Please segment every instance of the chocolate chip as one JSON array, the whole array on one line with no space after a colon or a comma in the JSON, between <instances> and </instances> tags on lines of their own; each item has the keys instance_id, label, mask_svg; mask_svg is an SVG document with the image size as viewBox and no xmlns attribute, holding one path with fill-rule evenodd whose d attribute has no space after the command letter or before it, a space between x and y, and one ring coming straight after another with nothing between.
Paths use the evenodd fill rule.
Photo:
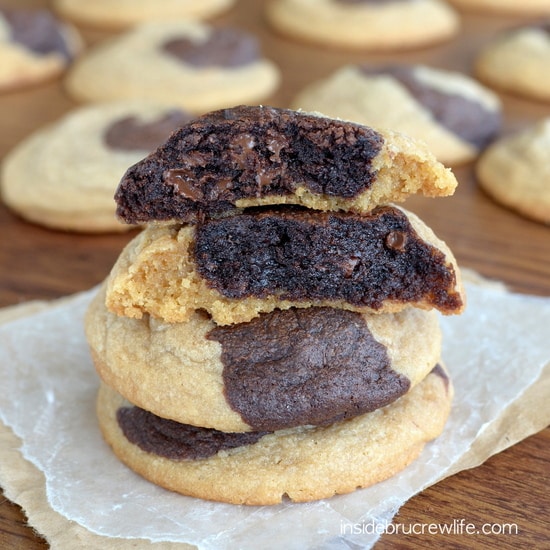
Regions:
<instances>
[{"instance_id":1,"label":"chocolate chip","mask_svg":"<svg viewBox=\"0 0 550 550\"><path fill-rule=\"evenodd\" d=\"M399 231L391 231L386 237L385 242L386 246L391 249L402 252L404 252L407 241L407 236L405 232Z\"/></svg>"},{"instance_id":2,"label":"chocolate chip","mask_svg":"<svg viewBox=\"0 0 550 550\"><path fill-rule=\"evenodd\" d=\"M201 189L197 188L194 182L192 174L189 170L183 169L174 169L172 170L167 170L163 175L163 180L167 183L174 186L178 195L190 200L197 201L203 200L204 196Z\"/></svg>"}]
</instances>

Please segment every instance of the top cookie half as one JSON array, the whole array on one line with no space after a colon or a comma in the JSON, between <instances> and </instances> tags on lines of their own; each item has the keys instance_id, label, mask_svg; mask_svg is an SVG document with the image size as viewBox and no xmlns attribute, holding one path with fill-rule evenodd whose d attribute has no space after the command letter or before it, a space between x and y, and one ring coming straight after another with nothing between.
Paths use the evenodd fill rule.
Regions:
<instances>
[{"instance_id":1,"label":"top cookie half","mask_svg":"<svg viewBox=\"0 0 550 550\"><path fill-rule=\"evenodd\" d=\"M209 113L187 124L172 134L168 141L147 157L127 170L116 191L117 214L124 222L134 224L156 221L175 221L191 223L205 216L217 216L243 207L282 204L296 204L319 210L340 210L362 213L368 212L378 205L403 201L410 195L419 193L432 197L452 195L458 182L452 172L438 161L425 145L396 132L381 130L312 113L261 106L239 106Z\"/></svg>"}]
</instances>

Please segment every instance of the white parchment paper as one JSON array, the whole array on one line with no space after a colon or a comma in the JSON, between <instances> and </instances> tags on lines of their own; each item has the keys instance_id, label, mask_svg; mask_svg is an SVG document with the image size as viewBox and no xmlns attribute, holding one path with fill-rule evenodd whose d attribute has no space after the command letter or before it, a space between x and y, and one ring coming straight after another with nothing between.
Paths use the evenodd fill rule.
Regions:
<instances>
[{"instance_id":1,"label":"white parchment paper","mask_svg":"<svg viewBox=\"0 0 550 550\"><path fill-rule=\"evenodd\" d=\"M402 473L373 487L327 500L304 504L287 503L272 507L246 507L207 502L174 494L154 486L131 472L115 458L103 441L97 427L94 409L98 381L89 357L83 331L83 314L95 290L64 300L54 307L0 326L0 375L4 385L0 394L0 419L21 438L23 455L45 474L48 499L53 509L92 532L108 536L191 543L202 549L263 549L348 548L351 542L369 548L405 501L421 490L445 477L483 431L502 411L539 377L544 366L550 362L550 299L511 294L498 289L467 284L468 306L464 315L441 318L444 335L444 360L452 375L456 395L450 419L442 436L427 446L420 458Z\"/></svg>"}]
</instances>

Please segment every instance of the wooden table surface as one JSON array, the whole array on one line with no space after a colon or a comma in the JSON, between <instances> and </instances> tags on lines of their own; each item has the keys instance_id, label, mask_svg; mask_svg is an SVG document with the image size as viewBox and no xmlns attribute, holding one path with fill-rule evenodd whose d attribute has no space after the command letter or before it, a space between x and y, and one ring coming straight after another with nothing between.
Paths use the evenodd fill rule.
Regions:
<instances>
[{"instance_id":1,"label":"wooden table surface","mask_svg":"<svg viewBox=\"0 0 550 550\"><path fill-rule=\"evenodd\" d=\"M425 523L450 524L461 521L477 525L492 524L496 531L506 531L505 524L517 525L517 534L456 535L384 535L377 544L376 549L395 548L550 548L548 487L550 480L550 432L548 428L492 458L480 467L459 473L414 497L400 511L394 521L404 527ZM476 185L472 164L455 169L460 185L454 197L442 199L411 199L406 206L419 214L452 249L461 265L475 269L484 276L504 281L513 291L550 297L550 228L523 218L493 203ZM123 235L79 235L53 231L27 223L0 205L0 307L35 299L51 299L90 288L104 278L124 245L135 233ZM285 107L302 86L329 74L342 64L363 61L378 63L425 63L437 67L469 72L476 51L500 29L518 24L518 19L486 17L463 14L463 30L458 39L422 50L390 55L372 55L324 50L295 42L276 35L267 28L262 18L263 1L239 0L238 6L222 17L215 19L216 24L232 23L255 32L262 41L264 53L279 64L283 72L283 85L266 104ZM57 118L76 105L64 94L60 81L29 90L0 96L0 158L31 131ZM44 549L48 545L29 528L19 507L0 495L0 548ZM501 94L505 116L503 133L510 133L550 114L550 105L539 104ZM45 1L2 0L0 5L47 6ZM103 39L108 35L85 29L84 34L89 45Z\"/></svg>"}]
</instances>

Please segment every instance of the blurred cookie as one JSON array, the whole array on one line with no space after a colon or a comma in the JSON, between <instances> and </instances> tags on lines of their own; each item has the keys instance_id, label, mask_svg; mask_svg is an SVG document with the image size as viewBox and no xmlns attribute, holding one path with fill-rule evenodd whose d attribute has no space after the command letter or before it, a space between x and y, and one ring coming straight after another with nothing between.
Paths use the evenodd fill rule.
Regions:
<instances>
[{"instance_id":1,"label":"blurred cookie","mask_svg":"<svg viewBox=\"0 0 550 550\"><path fill-rule=\"evenodd\" d=\"M279 84L279 71L273 63L262 57L258 41L249 33L229 27L216 28L197 22L155 22L141 25L90 50L73 66L66 79L66 89L76 100L93 101L139 98L145 98L177 106L196 113L241 103L257 103L269 96Z\"/></svg>"},{"instance_id":2,"label":"blurred cookie","mask_svg":"<svg viewBox=\"0 0 550 550\"><path fill-rule=\"evenodd\" d=\"M341 68L324 80L309 85L294 100L291 108L309 111L319 111L328 116L349 120L377 128L389 128L424 141L441 163L455 165L473 160L486 145L495 137L501 126L501 104L497 95L464 74L419 65L376 67L364 65L349 65Z\"/></svg>"},{"instance_id":3,"label":"blurred cookie","mask_svg":"<svg viewBox=\"0 0 550 550\"><path fill-rule=\"evenodd\" d=\"M483 81L494 88L519 95L526 98L544 101L550 101L550 80L545 76L550 64L550 23L542 23L515 28L502 32L480 51L475 61L475 73ZM546 3L550 9L550 4Z\"/></svg>"},{"instance_id":4,"label":"blurred cookie","mask_svg":"<svg viewBox=\"0 0 550 550\"><path fill-rule=\"evenodd\" d=\"M267 4L267 19L273 28L290 37L328 47L369 50L405 50L411 48L424 46L448 39L457 34L460 26L459 18L453 9L445 2L437 0L273 0Z\"/></svg>"},{"instance_id":5,"label":"blurred cookie","mask_svg":"<svg viewBox=\"0 0 550 550\"><path fill-rule=\"evenodd\" d=\"M550 117L533 126L512 135L503 138L491 145L481 157L476 166L476 173L480 186L499 203L516 211L529 218L550 225Z\"/></svg>"},{"instance_id":6,"label":"blurred cookie","mask_svg":"<svg viewBox=\"0 0 550 550\"><path fill-rule=\"evenodd\" d=\"M218 14L228 9L234 4L234 0L92 0L53 0L53 6L62 17L79 24L108 29L119 29L133 25L158 19L172 20L185 18L200 19L207 18Z\"/></svg>"},{"instance_id":7,"label":"blurred cookie","mask_svg":"<svg viewBox=\"0 0 550 550\"><path fill-rule=\"evenodd\" d=\"M437 313L410 308L400 313L384 315L364 315L340 309L316 308L277 310L260 316L249 322L221 327L201 312L194 312L188 321L181 323L167 323L151 318L132 319L115 315L105 308L104 288L94 299L86 315L85 329L95 366L102 379L131 402L160 416L184 423L226 431L271 431L303 425L324 425L366 413L389 404L420 382L441 358L441 336Z\"/></svg>"},{"instance_id":8,"label":"blurred cookie","mask_svg":"<svg viewBox=\"0 0 550 550\"><path fill-rule=\"evenodd\" d=\"M106 385L100 386L97 407L100 426L105 438L121 461L147 479L168 489L194 497L238 504L263 505L280 503L284 495L297 502L326 498L372 485L397 473L418 457L425 443L439 436L449 415L453 392L451 382L442 367L437 366L419 385L387 407L324 427L300 427L272 433L266 432L228 433L185 425L156 416L129 403Z\"/></svg>"},{"instance_id":9,"label":"blurred cookie","mask_svg":"<svg viewBox=\"0 0 550 550\"><path fill-rule=\"evenodd\" d=\"M187 321L196 309L205 309L219 325L248 321L259 314L278 308L324 306L337 307L364 312L394 312L412 306L428 309L436 308L446 314L459 313L464 305L459 271L451 251L427 226L412 213L387 205L362 216L340 212L324 212L287 208L255 212L246 210L242 214L207 220L198 225L166 226L150 225L127 246L115 263L108 283L107 304L110 310L120 315L139 318L145 313L172 322Z\"/></svg>"},{"instance_id":10,"label":"blurred cookie","mask_svg":"<svg viewBox=\"0 0 550 550\"><path fill-rule=\"evenodd\" d=\"M489 13L497 15L532 16L537 16L550 15L550 3L546 0L527 0L523 1L513 0L449 0L449 3L460 9Z\"/></svg>"},{"instance_id":11,"label":"blurred cookie","mask_svg":"<svg viewBox=\"0 0 550 550\"><path fill-rule=\"evenodd\" d=\"M142 101L128 101L93 105L73 110L53 123L36 131L21 142L3 159L0 175L0 188L4 203L27 220L53 228L71 231L90 232L123 231L130 229L129 225L120 223L115 214L114 193L120 178L130 164L134 163L167 139L171 132L188 121L190 116L182 111Z\"/></svg>"},{"instance_id":12,"label":"blurred cookie","mask_svg":"<svg viewBox=\"0 0 550 550\"><path fill-rule=\"evenodd\" d=\"M0 92L15 90L47 81L61 75L67 68L74 58L82 50L82 40L77 30L55 18L48 10L44 9L39 10L15 8L0 8Z\"/></svg>"},{"instance_id":13,"label":"blurred cookie","mask_svg":"<svg viewBox=\"0 0 550 550\"><path fill-rule=\"evenodd\" d=\"M227 213L243 207L276 204L297 204L320 210L347 210L360 213L368 212L377 205L403 200L410 195L416 193L434 197L452 195L457 184L455 176L437 160L424 144L392 131L376 131L360 124L332 119L318 113L307 113L261 106L241 106L209 113L188 124L170 138L162 147L128 170L122 179L116 194L118 216L128 223L173 220L191 222L208 215Z\"/></svg>"}]
</instances>

